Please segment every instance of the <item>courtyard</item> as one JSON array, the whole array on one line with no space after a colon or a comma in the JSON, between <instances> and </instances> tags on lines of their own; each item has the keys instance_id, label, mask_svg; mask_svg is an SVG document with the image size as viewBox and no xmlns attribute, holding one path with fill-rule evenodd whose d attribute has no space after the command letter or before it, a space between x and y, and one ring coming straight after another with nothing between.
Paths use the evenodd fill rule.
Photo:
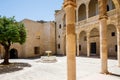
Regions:
<instances>
[{"instance_id":1,"label":"courtyard","mask_svg":"<svg viewBox=\"0 0 120 80\"><path fill-rule=\"evenodd\" d=\"M34 59L10 59L10 62L16 62L27 63L31 65L31 67L24 67L23 70L16 71L8 73L0 74L0 79L3 80L67 80L67 67L66 63L67 63L66 61L67 57L57 57L57 62L53 63L44 63L40 62L40 58ZM100 72L101 60L98 58L79 57L76 57L76 66L77 80L120 80L120 69L117 65L117 60L111 59L108 60L108 69L110 73L111 71L111 75L100 74ZM0 60L1 63L3 61L1 60Z\"/></svg>"}]
</instances>

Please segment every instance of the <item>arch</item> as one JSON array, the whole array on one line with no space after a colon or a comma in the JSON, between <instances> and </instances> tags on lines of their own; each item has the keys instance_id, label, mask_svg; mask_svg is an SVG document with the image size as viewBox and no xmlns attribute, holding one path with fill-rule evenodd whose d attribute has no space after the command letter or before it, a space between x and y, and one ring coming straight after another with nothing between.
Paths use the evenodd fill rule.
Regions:
<instances>
[{"instance_id":1,"label":"arch","mask_svg":"<svg viewBox=\"0 0 120 80\"><path fill-rule=\"evenodd\" d=\"M100 54L99 55L100 52L100 48L99 50L100 46L100 42L99 38L100 40L99 34L99 30L97 28L93 28L90 32L90 53L91 57L93 54L95 56L99 56Z\"/></svg>"},{"instance_id":2,"label":"arch","mask_svg":"<svg viewBox=\"0 0 120 80\"><path fill-rule=\"evenodd\" d=\"M80 21L86 19L86 8L85 4L81 4L79 7L78 12L78 21Z\"/></svg>"},{"instance_id":3,"label":"arch","mask_svg":"<svg viewBox=\"0 0 120 80\"><path fill-rule=\"evenodd\" d=\"M79 35L79 55L83 55L87 56L87 36L86 38L87 35L85 31L81 31Z\"/></svg>"},{"instance_id":4,"label":"arch","mask_svg":"<svg viewBox=\"0 0 120 80\"><path fill-rule=\"evenodd\" d=\"M97 28L93 28L90 32L90 37L94 37L99 36L99 30Z\"/></svg>"},{"instance_id":5,"label":"arch","mask_svg":"<svg viewBox=\"0 0 120 80\"><path fill-rule=\"evenodd\" d=\"M10 50L10 58L13 59L18 58L18 53L17 49L13 48Z\"/></svg>"},{"instance_id":6,"label":"arch","mask_svg":"<svg viewBox=\"0 0 120 80\"><path fill-rule=\"evenodd\" d=\"M109 11L115 9L115 5L112 0L108 0L107 3L107 11Z\"/></svg>"},{"instance_id":7,"label":"arch","mask_svg":"<svg viewBox=\"0 0 120 80\"><path fill-rule=\"evenodd\" d=\"M119 9L120 7L120 0L112 0L114 4L116 9Z\"/></svg>"},{"instance_id":8,"label":"arch","mask_svg":"<svg viewBox=\"0 0 120 80\"><path fill-rule=\"evenodd\" d=\"M98 10L98 0L91 0L89 4L89 17L92 17L97 15L99 11Z\"/></svg>"},{"instance_id":9,"label":"arch","mask_svg":"<svg viewBox=\"0 0 120 80\"><path fill-rule=\"evenodd\" d=\"M111 24L107 25L107 41L108 51L108 55L109 57L113 57L117 58L117 30L114 24Z\"/></svg>"}]
</instances>

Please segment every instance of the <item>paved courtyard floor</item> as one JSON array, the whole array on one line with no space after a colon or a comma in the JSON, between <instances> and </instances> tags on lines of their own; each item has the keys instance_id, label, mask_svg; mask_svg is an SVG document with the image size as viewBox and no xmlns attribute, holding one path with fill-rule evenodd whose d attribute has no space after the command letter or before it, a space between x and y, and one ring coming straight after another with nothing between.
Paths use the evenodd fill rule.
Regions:
<instances>
[{"instance_id":1,"label":"paved courtyard floor","mask_svg":"<svg viewBox=\"0 0 120 80\"><path fill-rule=\"evenodd\" d=\"M57 59L58 61L54 63L42 63L41 64L40 59L11 59L10 62L23 62L31 64L31 67L26 67L22 70L14 72L2 74L0 74L0 80L67 80L67 75L66 77L67 72L66 69L67 71L66 62L66 57L57 57ZM90 58L80 57L76 57L76 61L77 75L77 80L120 80L120 69L117 65L117 60L108 60L109 73L110 72L114 74L112 75L108 75L100 74L100 59L98 58ZM2 61L1 59L0 62Z\"/></svg>"}]
</instances>

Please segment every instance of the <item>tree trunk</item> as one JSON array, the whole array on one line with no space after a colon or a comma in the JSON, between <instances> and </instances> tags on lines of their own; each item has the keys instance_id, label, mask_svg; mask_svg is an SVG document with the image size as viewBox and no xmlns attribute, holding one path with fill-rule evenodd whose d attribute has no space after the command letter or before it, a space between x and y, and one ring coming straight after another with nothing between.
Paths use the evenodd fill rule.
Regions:
<instances>
[{"instance_id":1,"label":"tree trunk","mask_svg":"<svg viewBox=\"0 0 120 80\"><path fill-rule=\"evenodd\" d=\"M9 64L9 48L11 47L7 46L4 46L5 51L4 60L2 64L7 65Z\"/></svg>"}]
</instances>

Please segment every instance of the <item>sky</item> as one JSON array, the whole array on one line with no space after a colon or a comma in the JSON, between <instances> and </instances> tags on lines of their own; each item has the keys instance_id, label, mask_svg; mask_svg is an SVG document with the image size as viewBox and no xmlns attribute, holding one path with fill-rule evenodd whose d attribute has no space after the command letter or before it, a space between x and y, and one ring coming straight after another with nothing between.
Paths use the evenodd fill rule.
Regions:
<instances>
[{"instance_id":1,"label":"sky","mask_svg":"<svg viewBox=\"0 0 120 80\"><path fill-rule=\"evenodd\" d=\"M18 21L20 21L24 19L30 19L35 21L42 20L47 21L51 21L55 20L54 13L55 15L55 10L60 10L62 8L63 0L1 0L0 3L0 15L3 16L10 17L15 16L15 19Z\"/></svg>"}]
</instances>

